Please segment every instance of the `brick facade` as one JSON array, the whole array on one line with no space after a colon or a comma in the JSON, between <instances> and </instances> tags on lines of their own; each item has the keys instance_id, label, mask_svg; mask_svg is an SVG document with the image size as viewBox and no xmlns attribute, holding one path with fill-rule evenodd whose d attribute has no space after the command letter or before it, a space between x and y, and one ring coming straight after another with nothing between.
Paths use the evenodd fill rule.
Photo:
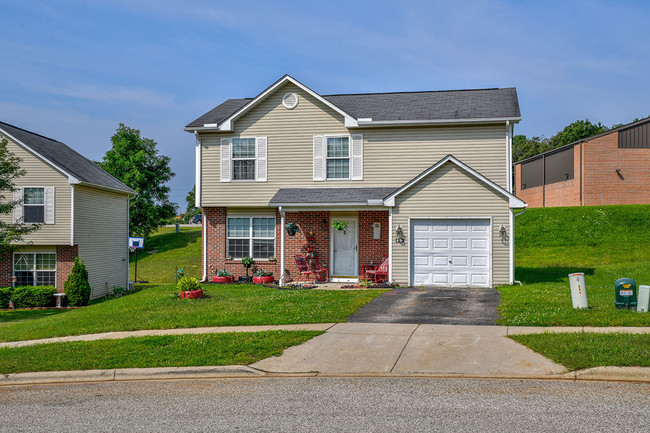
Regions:
<instances>
[{"instance_id":1,"label":"brick facade","mask_svg":"<svg viewBox=\"0 0 650 433\"><path fill-rule=\"evenodd\" d=\"M310 211L306 212L285 212L285 223L295 223L301 230L291 237L285 231L285 266L288 280L295 279L298 271L293 258L297 255L305 255L303 248L307 245L313 247L317 260L318 267L330 270L330 211ZM245 270L241 264L240 260L226 260L226 227L227 209L222 207L203 208L204 233L203 238L206 243L207 263L207 277L209 281L218 269L226 269L237 277L245 275ZM363 265L378 263L382 256L388 254L388 211L359 211L359 275ZM276 210L276 222L275 261L263 260L256 260L256 268L272 272L278 281L282 273L280 267L280 246L282 231L280 214ZM373 241L372 222L381 222L381 239Z\"/></svg>"},{"instance_id":2,"label":"brick facade","mask_svg":"<svg viewBox=\"0 0 650 433\"><path fill-rule=\"evenodd\" d=\"M64 292L64 284L72 270L75 258L78 257L78 246L61 245L57 245L56 250L57 270L56 281L56 285L58 292Z\"/></svg>"},{"instance_id":3,"label":"brick facade","mask_svg":"<svg viewBox=\"0 0 650 433\"><path fill-rule=\"evenodd\" d=\"M12 253L5 253L0 259L0 287L8 287L12 286Z\"/></svg>"},{"instance_id":4,"label":"brick facade","mask_svg":"<svg viewBox=\"0 0 650 433\"><path fill-rule=\"evenodd\" d=\"M515 194L528 203L529 208L542 207L612 205L621 204L650 204L650 156L650 149L636 148L637 149L618 148L618 131L598 137L574 146L574 178L567 181L521 190L521 164L515 164Z\"/></svg>"}]
</instances>

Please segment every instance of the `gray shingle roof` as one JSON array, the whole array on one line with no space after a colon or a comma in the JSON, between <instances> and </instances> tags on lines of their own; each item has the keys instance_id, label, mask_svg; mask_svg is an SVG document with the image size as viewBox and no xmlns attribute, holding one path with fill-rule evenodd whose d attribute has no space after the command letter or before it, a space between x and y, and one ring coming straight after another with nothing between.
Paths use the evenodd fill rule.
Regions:
<instances>
[{"instance_id":1,"label":"gray shingle roof","mask_svg":"<svg viewBox=\"0 0 650 433\"><path fill-rule=\"evenodd\" d=\"M487 89L413 92L326 95L322 97L355 118L370 118L374 121L408 121L512 118L521 117L516 88ZM187 125L188 128L201 127L205 124L222 122L250 102L251 98L244 99L229 99Z\"/></svg>"},{"instance_id":2,"label":"gray shingle roof","mask_svg":"<svg viewBox=\"0 0 650 433\"><path fill-rule=\"evenodd\" d=\"M270 205L291 204L366 204L370 200L381 200L396 189L395 187L366 187L364 188L287 188L279 189L269 202Z\"/></svg>"},{"instance_id":3,"label":"gray shingle roof","mask_svg":"<svg viewBox=\"0 0 650 433\"><path fill-rule=\"evenodd\" d=\"M14 137L25 145L63 170L78 179L82 182L134 194L135 192L92 162L75 151L63 143L0 121L0 133L3 131Z\"/></svg>"}]
</instances>

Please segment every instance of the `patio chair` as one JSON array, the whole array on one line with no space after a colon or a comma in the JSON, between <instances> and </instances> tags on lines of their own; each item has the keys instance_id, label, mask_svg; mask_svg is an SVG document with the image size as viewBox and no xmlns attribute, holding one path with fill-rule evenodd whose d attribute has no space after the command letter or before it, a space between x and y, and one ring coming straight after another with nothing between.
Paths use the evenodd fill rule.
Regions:
<instances>
[{"instance_id":1,"label":"patio chair","mask_svg":"<svg viewBox=\"0 0 650 433\"><path fill-rule=\"evenodd\" d=\"M388 256L383 256L379 264L375 266L373 265L368 265L364 266L364 278L371 279L377 284L388 280L389 264Z\"/></svg>"},{"instance_id":2,"label":"patio chair","mask_svg":"<svg viewBox=\"0 0 650 433\"><path fill-rule=\"evenodd\" d=\"M305 257L298 254L295 258L296 265L299 271L297 282L300 282L303 277L305 277L305 282L315 282L318 276L319 281L323 281L323 275L325 275L325 279L328 280L328 271L323 268L319 268L316 266L313 268L309 266Z\"/></svg>"}]
</instances>

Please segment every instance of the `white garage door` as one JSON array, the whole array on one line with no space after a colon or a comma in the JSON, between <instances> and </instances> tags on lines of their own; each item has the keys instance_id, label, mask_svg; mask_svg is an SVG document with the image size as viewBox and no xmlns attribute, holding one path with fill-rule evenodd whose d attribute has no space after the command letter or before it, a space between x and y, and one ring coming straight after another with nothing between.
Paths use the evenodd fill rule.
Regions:
<instances>
[{"instance_id":1,"label":"white garage door","mask_svg":"<svg viewBox=\"0 0 650 433\"><path fill-rule=\"evenodd\" d=\"M491 224L489 219L461 219L457 220L413 220L411 224L412 241L411 262L412 269L411 278L412 284L416 286L465 287L489 287L491 283Z\"/></svg>"}]
</instances>

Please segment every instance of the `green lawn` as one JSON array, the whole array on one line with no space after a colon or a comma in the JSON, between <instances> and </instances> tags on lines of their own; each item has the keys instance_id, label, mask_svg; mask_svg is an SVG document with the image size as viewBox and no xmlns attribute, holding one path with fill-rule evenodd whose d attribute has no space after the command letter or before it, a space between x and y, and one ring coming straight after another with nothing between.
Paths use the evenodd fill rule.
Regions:
<instances>
[{"instance_id":1,"label":"green lawn","mask_svg":"<svg viewBox=\"0 0 650 433\"><path fill-rule=\"evenodd\" d=\"M527 346L537 352L572 371L601 366L631 366L650 367L650 334L625 334L615 333L609 334L581 333L566 333L558 334L551 333L524 335L513 335L509 337L514 340Z\"/></svg>"},{"instance_id":2,"label":"green lawn","mask_svg":"<svg viewBox=\"0 0 650 433\"><path fill-rule=\"evenodd\" d=\"M614 306L614 280L623 277L634 278L638 284L650 284L650 249L646 247L650 238L650 205L532 209L516 219L516 262L515 277L524 285L500 286L501 299L499 324L514 326L650 326L650 314L626 310L617 310ZM573 310L571 300L568 273L584 272L589 305L589 310Z\"/></svg>"},{"instance_id":3,"label":"green lawn","mask_svg":"<svg viewBox=\"0 0 650 433\"><path fill-rule=\"evenodd\" d=\"M350 315L386 290L333 291L327 290L281 290L253 285L207 285L203 286L210 298L193 300L182 300L174 296L175 286L151 286L139 292L120 298L98 303L81 309L70 310L64 313L20 322L4 320L11 312L0 312L0 341L12 341L115 331L150 329L187 328L210 326L288 324L342 322Z\"/></svg>"},{"instance_id":4,"label":"green lawn","mask_svg":"<svg viewBox=\"0 0 650 433\"><path fill-rule=\"evenodd\" d=\"M0 374L42 371L60 371L102 369L195 366L246 365L271 356L279 356L287 347L300 344L322 333L317 331L270 331L254 333L235 333L139 337L116 340L107 340L46 344L17 348L0 348Z\"/></svg>"},{"instance_id":5,"label":"green lawn","mask_svg":"<svg viewBox=\"0 0 650 433\"><path fill-rule=\"evenodd\" d=\"M148 281L152 283L162 283L169 284L174 282L174 276L176 267L185 269L185 275L193 276L198 278L202 278L201 257L201 226L181 227L181 233L176 235L174 227L160 227L158 233L146 240L145 248L138 250L138 271L137 278L141 281ZM131 253L129 274L132 281L135 276L135 253Z\"/></svg>"}]
</instances>

